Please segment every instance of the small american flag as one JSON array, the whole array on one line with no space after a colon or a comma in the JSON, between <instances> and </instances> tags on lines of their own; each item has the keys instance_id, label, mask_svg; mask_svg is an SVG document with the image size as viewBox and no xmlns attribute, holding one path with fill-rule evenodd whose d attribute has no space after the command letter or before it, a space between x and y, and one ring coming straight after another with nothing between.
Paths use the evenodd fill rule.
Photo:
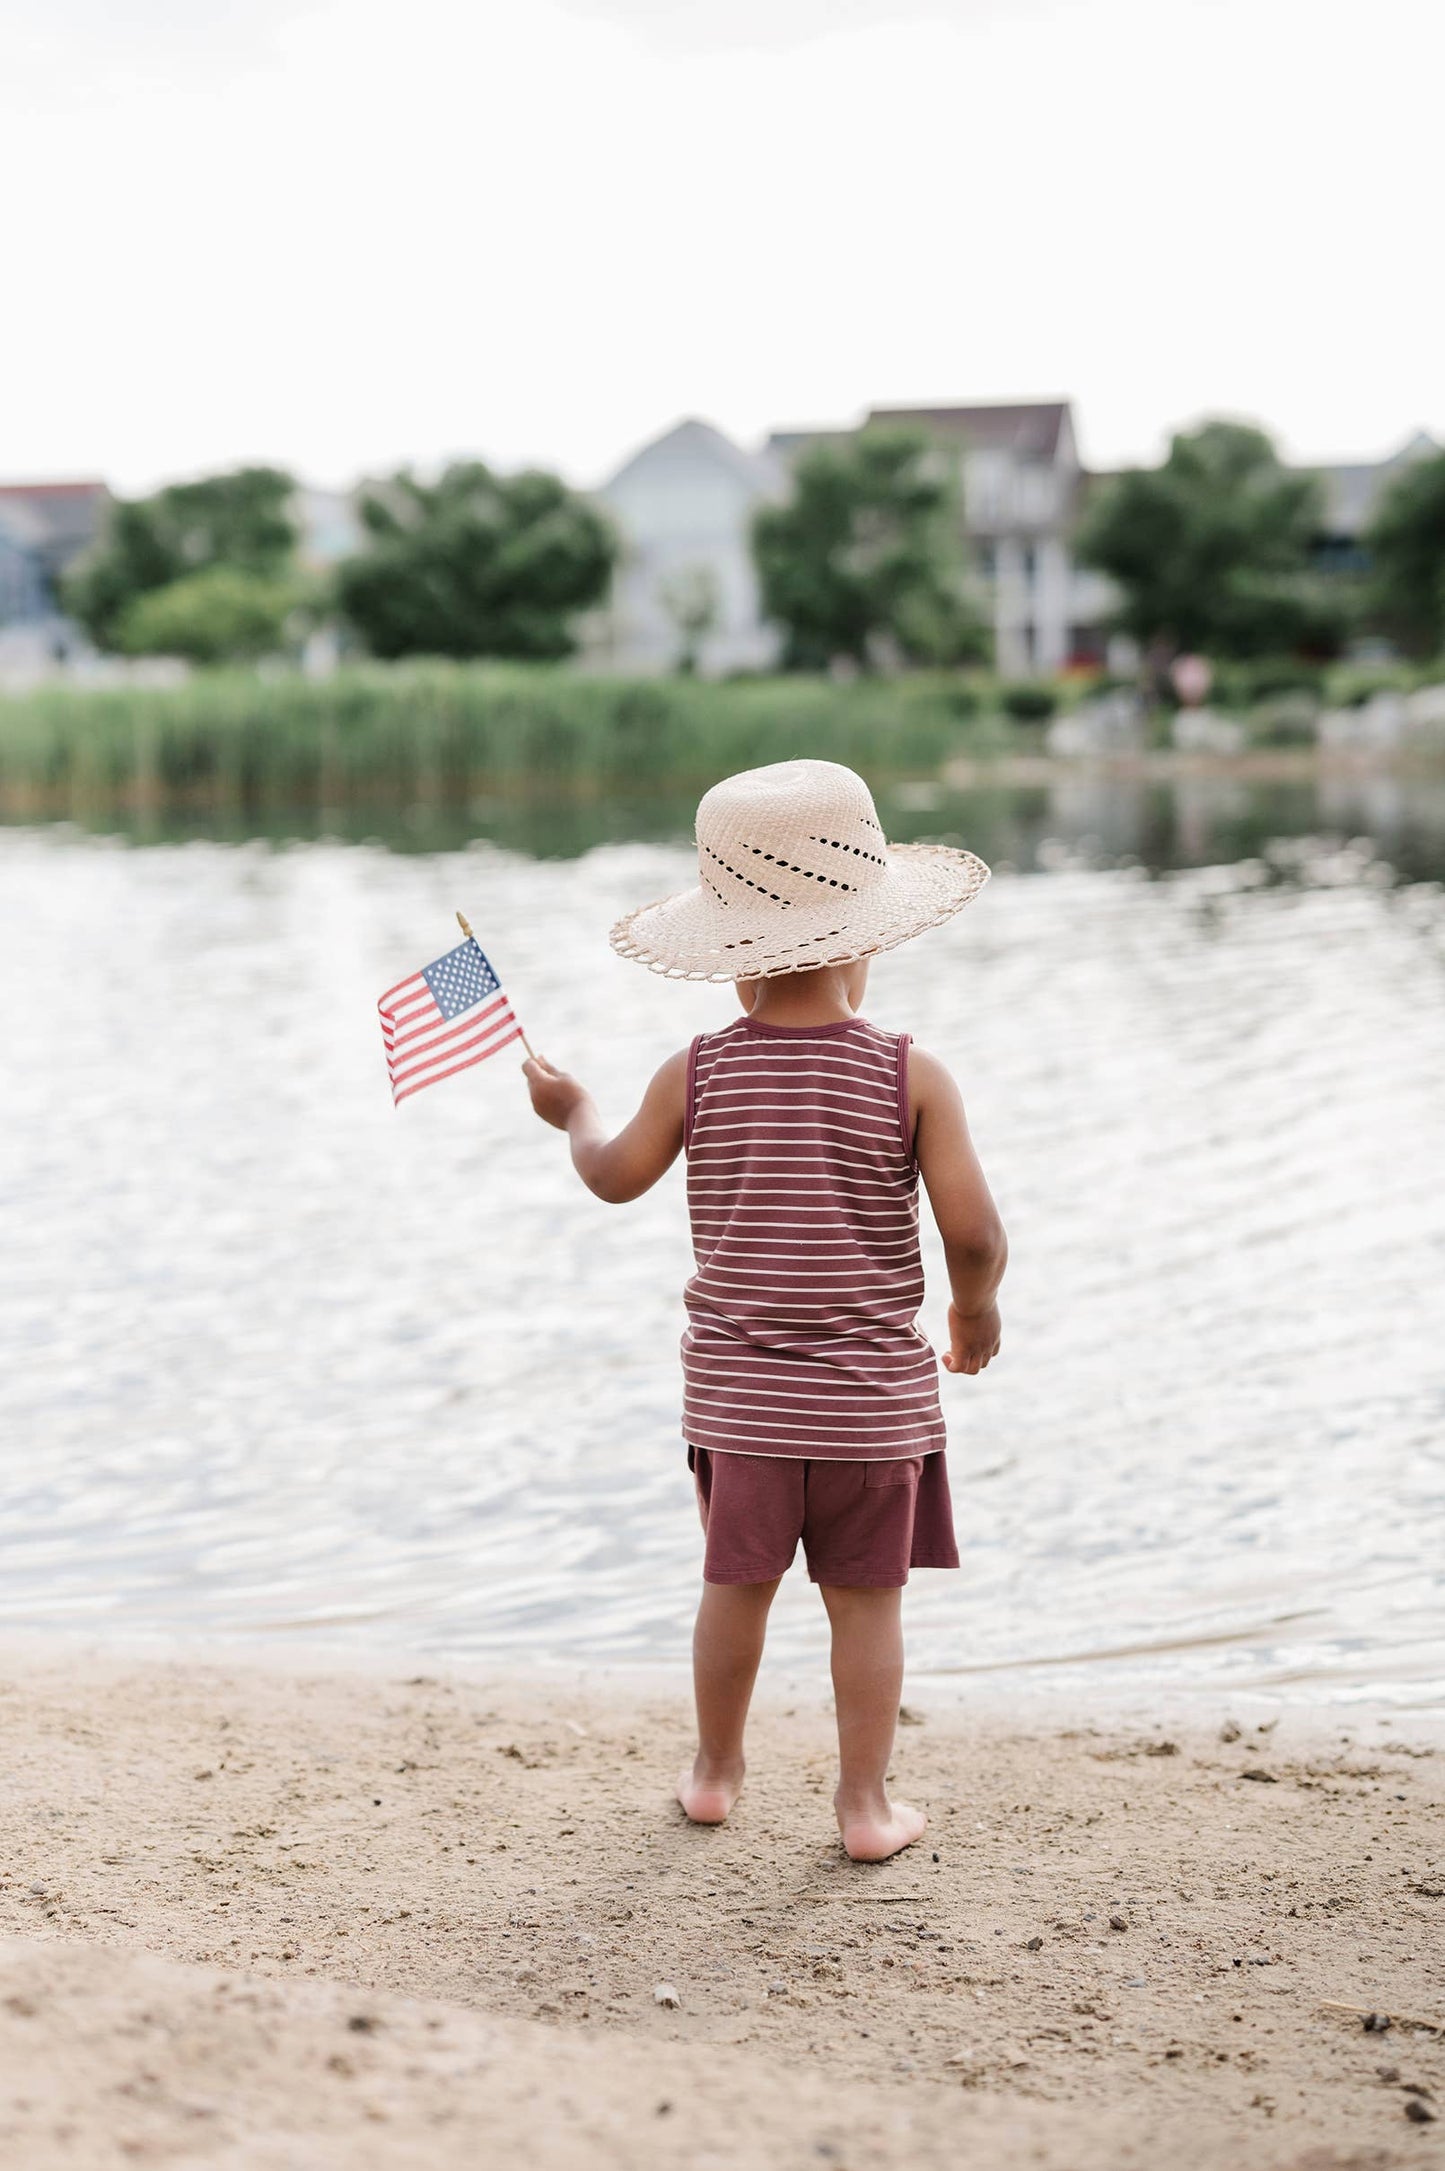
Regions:
<instances>
[{"instance_id":1,"label":"small american flag","mask_svg":"<svg viewBox=\"0 0 1445 2171\"><path fill-rule=\"evenodd\" d=\"M465 940L445 955L386 991L378 1003L394 1105L429 1085L485 1060L523 1035L495 972L470 932Z\"/></svg>"}]
</instances>

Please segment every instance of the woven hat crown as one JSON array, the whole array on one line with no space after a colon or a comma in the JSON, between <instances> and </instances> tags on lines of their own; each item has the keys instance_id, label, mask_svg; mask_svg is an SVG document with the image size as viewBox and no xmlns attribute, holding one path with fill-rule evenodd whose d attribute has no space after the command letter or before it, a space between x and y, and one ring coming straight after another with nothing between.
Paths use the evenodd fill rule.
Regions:
<instances>
[{"instance_id":1,"label":"woven hat crown","mask_svg":"<svg viewBox=\"0 0 1445 2171\"><path fill-rule=\"evenodd\" d=\"M699 878L703 888L723 905L797 907L813 910L866 894L885 877L889 850L867 786L855 772L835 762L801 759L772 765L729 777L708 791L699 804L696 827Z\"/></svg>"},{"instance_id":2,"label":"woven hat crown","mask_svg":"<svg viewBox=\"0 0 1445 2171\"><path fill-rule=\"evenodd\" d=\"M937 843L887 844L867 786L853 771L829 760L791 760L731 776L712 788L699 804L696 829L699 881L697 888L638 908L617 922L609 936L615 951L671 976L704 979L756 978L854 961L893 947L962 910L988 879L989 869L971 852Z\"/></svg>"}]
</instances>

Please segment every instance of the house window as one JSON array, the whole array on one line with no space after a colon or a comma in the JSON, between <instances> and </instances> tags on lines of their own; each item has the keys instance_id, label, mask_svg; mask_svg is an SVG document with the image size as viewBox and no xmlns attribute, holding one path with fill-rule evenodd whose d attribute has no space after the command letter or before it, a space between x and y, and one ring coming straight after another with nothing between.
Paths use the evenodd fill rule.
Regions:
<instances>
[{"instance_id":1,"label":"house window","mask_svg":"<svg viewBox=\"0 0 1445 2171\"><path fill-rule=\"evenodd\" d=\"M977 545L977 565L979 574L986 579L992 579L996 576L997 566L996 546L991 542L982 542Z\"/></svg>"},{"instance_id":2,"label":"house window","mask_svg":"<svg viewBox=\"0 0 1445 2171\"><path fill-rule=\"evenodd\" d=\"M1034 581L1036 570L1036 552L1033 544L1025 543L1021 549L1021 568L1024 581L1030 584Z\"/></svg>"}]
</instances>

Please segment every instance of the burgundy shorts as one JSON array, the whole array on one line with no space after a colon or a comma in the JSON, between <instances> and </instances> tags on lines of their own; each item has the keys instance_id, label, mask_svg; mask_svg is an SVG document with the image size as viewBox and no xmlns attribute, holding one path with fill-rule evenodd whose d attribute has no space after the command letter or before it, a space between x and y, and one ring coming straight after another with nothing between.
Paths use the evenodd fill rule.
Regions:
<instances>
[{"instance_id":1,"label":"burgundy shorts","mask_svg":"<svg viewBox=\"0 0 1445 2171\"><path fill-rule=\"evenodd\" d=\"M907 1582L910 1568L959 1566L944 1452L887 1461L833 1460L711 1452L688 1445L705 1537L704 1581L721 1584L766 1583L782 1576L791 1564L801 1537L810 1579L832 1587L899 1587Z\"/></svg>"}]
</instances>

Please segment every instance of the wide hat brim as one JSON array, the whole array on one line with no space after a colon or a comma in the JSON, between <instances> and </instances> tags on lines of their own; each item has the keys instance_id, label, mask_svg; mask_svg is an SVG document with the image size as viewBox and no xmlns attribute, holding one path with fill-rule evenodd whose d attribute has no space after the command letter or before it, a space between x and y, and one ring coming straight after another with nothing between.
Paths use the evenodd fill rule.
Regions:
<instances>
[{"instance_id":1,"label":"wide hat brim","mask_svg":"<svg viewBox=\"0 0 1445 2171\"><path fill-rule=\"evenodd\" d=\"M825 965L855 962L894 947L956 915L976 897L990 877L990 868L970 852L950 846L889 845L884 873L866 889L810 905L724 905L702 885L634 910L616 923L608 938L615 951L669 977L714 981L769 977Z\"/></svg>"}]
</instances>

